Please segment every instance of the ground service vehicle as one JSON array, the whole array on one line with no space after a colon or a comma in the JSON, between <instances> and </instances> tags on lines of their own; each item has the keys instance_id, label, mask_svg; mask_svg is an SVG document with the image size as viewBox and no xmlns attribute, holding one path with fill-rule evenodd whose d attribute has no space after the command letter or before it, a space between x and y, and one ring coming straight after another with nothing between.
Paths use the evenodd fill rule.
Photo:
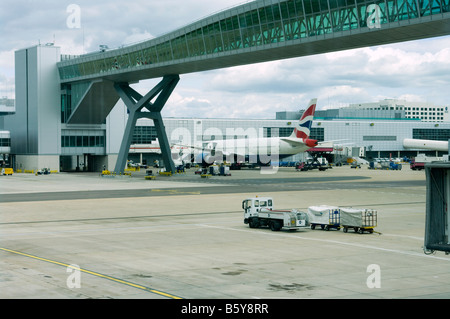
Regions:
<instances>
[{"instance_id":1,"label":"ground service vehicle","mask_svg":"<svg viewBox=\"0 0 450 319\"><path fill-rule=\"evenodd\" d=\"M425 165L426 163L430 163L434 161L441 161L444 159L441 157L433 157L427 156L423 154L418 154L410 163L410 168L413 170L421 170L425 169Z\"/></svg>"},{"instance_id":2,"label":"ground service vehicle","mask_svg":"<svg viewBox=\"0 0 450 319\"><path fill-rule=\"evenodd\" d=\"M11 168L3 168L1 169L1 173L0 175L13 175L13 169Z\"/></svg>"},{"instance_id":3,"label":"ground service vehicle","mask_svg":"<svg viewBox=\"0 0 450 319\"><path fill-rule=\"evenodd\" d=\"M273 231L278 231L282 229L296 230L302 227L306 227L308 223L308 216L305 212L300 212L294 209L290 210L273 210L273 199L269 197L255 197L246 199L242 203L242 207L244 210L244 223L249 225L250 228L257 228L267 226Z\"/></svg>"}]
</instances>

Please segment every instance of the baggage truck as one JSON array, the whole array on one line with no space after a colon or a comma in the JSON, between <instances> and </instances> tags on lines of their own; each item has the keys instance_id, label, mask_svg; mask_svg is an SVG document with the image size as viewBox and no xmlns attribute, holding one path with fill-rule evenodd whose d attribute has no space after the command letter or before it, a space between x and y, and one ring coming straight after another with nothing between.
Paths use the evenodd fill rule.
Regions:
<instances>
[{"instance_id":1,"label":"baggage truck","mask_svg":"<svg viewBox=\"0 0 450 319\"><path fill-rule=\"evenodd\" d=\"M363 233L366 231L373 234L374 229L377 225L377 211L372 209L368 209L362 208L361 209L355 208L346 208L340 207L340 218L341 224L344 232L348 232L348 228L354 229L355 232Z\"/></svg>"},{"instance_id":2,"label":"baggage truck","mask_svg":"<svg viewBox=\"0 0 450 319\"><path fill-rule=\"evenodd\" d=\"M303 212L300 212L294 209L290 210L275 210L273 207L273 199L270 197L255 197L245 199L242 203L242 207L244 211L244 223L249 225L250 228L268 227L273 231L278 231L282 229L293 230L297 230L308 225L307 214Z\"/></svg>"},{"instance_id":3,"label":"baggage truck","mask_svg":"<svg viewBox=\"0 0 450 319\"><path fill-rule=\"evenodd\" d=\"M338 230L340 229L340 211L339 207L333 206L321 205L319 206L312 206L308 207L308 216L311 227L311 229L315 229L316 226L320 226L322 229L329 230L334 228Z\"/></svg>"},{"instance_id":4,"label":"baggage truck","mask_svg":"<svg viewBox=\"0 0 450 319\"><path fill-rule=\"evenodd\" d=\"M2 168L1 171L1 175L13 175L13 169L11 168Z\"/></svg>"},{"instance_id":5,"label":"baggage truck","mask_svg":"<svg viewBox=\"0 0 450 319\"><path fill-rule=\"evenodd\" d=\"M443 161L443 157L433 157L427 156L424 154L418 154L410 163L410 169L415 170L421 170L425 169L425 165L426 163L430 163L436 161Z\"/></svg>"}]
</instances>

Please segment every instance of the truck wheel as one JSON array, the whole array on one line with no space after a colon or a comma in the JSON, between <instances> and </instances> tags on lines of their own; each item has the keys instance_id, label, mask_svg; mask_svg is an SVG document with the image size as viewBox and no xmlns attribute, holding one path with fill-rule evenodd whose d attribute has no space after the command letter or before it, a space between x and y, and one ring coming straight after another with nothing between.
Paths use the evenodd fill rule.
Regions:
<instances>
[{"instance_id":1,"label":"truck wheel","mask_svg":"<svg viewBox=\"0 0 450 319\"><path fill-rule=\"evenodd\" d=\"M258 228L259 226L259 220L256 218L251 218L249 222L249 227L252 228Z\"/></svg>"},{"instance_id":2,"label":"truck wheel","mask_svg":"<svg viewBox=\"0 0 450 319\"><path fill-rule=\"evenodd\" d=\"M275 221L271 221L269 226L272 231L279 231L282 227L279 221L273 220Z\"/></svg>"}]
</instances>

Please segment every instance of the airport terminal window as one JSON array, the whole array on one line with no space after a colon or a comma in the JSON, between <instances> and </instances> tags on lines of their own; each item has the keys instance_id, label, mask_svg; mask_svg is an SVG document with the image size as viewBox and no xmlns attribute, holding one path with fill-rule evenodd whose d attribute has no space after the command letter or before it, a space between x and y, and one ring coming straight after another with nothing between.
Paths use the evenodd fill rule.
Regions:
<instances>
[{"instance_id":1,"label":"airport terminal window","mask_svg":"<svg viewBox=\"0 0 450 319\"><path fill-rule=\"evenodd\" d=\"M105 147L105 137L103 136L62 136L61 139L61 147Z\"/></svg>"},{"instance_id":2,"label":"airport terminal window","mask_svg":"<svg viewBox=\"0 0 450 319\"><path fill-rule=\"evenodd\" d=\"M289 137L292 133L294 128L290 127L264 127L263 130L264 137ZM310 133L310 137L311 139L315 139L319 141L324 141L324 128L311 128ZM278 135L277 133L278 130Z\"/></svg>"},{"instance_id":3,"label":"airport terminal window","mask_svg":"<svg viewBox=\"0 0 450 319\"><path fill-rule=\"evenodd\" d=\"M129 56L128 54L124 54L118 57L119 68L128 68L130 65L130 61Z\"/></svg>"},{"instance_id":4,"label":"airport terminal window","mask_svg":"<svg viewBox=\"0 0 450 319\"><path fill-rule=\"evenodd\" d=\"M413 129L413 139L418 139L435 140L448 141L450 138L450 129Z\"/></svg>"},{"instance_id":5,"label":"airport terminal window","mask_svg":"<svg viewBox=\"0 0 450 319\"><path fill-rule=\"evenodd\" d=\"M259 20L258 11L256 10L252 10L252 11L242 14L239 15L239 20L240 26L241 28L246 27L250 27L255 25L259 25Z\"/></svg>"},{"instance_id":6,"label":"airport terminal window","mask_svg":"<svg viewBox=\"0 0 450 319\"><path fill-rule=\"evenodd\" d=\"M66 123L69 116L71 114L70 95L64 94L65 95L61 95L61 123Z\"/></svg>"},{"instance_id":7,"label":"airport terminal window","mask_svg":"<svg viewBox=\"0 0 450 319\"><path fill-rule=\"evenodd\" d=\"M150 64L156 63L158 62L158 58L157 54L156 49L155 47L151 47L146 49L145 49L141 52L143 52L143 61L145 65Z\"/></svg>"},{"instance_id":8,"label":"airport terminal window","mask_svg":"<svg viewBox=\"0 0 450 319\"><path fill-rule=\"evenodd\" d=\"M131 66L139 66L141 65L143 60L141 56L141 52L140 50L132 53L130 53L130 62Z\"/></svg>"},{"instance_id":9,"label":"airport terminal window","mask_svg":"<svg viewBox=\"0 0 450 319\"><path fill-rule=\"evenodd\" d=\"M113 57L109 57L111 58L106 58L104 61L106 71L116 70L114 69L116 69L115 62L116 64L116 59Z\"/></svg>"},{"instance_id":10,"label":"airport terminal window","mask_svg":"<svg viewBox=\"0 0 450 319\"><path fill-rule=\"evenodd\" d=\"M172 44L173 54L174 59L180 59L188 57L188 51L186 42L186 38L184 35L182 36L172 40Z\"/></svg>"},{"instance_id":11,"label":"airport terminal window","mask_svg":"<svg viewBox=\"0 0 450 319\"><path fill-rule=\"evenodd\" d=\"M397 136L363 136L363 141L395 141L397 140Z\"/></svg>"},{"instance_id":12,"label":"airport terminal window","mask_svg":"<svg viewBox=\"0 0 450 319\"><path fill-rule=\"evenodd\" d=\"M131 144L149 144L156 140L157 136L156 126L136 126L134 130Z\"/></svg>"},{"instance_id":13,"label":"airport terminal window","mask_svg":"<svg viewBox=\"0 0 450 319\"><path fill-rule=\"evenodd\" d=\"M0 138L0 147L9 147L11 146L11 142L10 138Z\"/></svg>"},{"instance_id":14,"label":"airport terminal window","mask_svg":"<svg viewBox=\"0 0 450 319\"><path fill-rule=\"evenodd\" d=\"M222 41L222 37L220 31L220 26L219 22L216 22L216 23L206 26L203 28L203 32L206 50L206 53L209 54L223 51Z\"/></svg>"},{"instance_id":15,"label":"airport terminal window","mask_svg":"<svg viewBox=\"0 0 450 319\"><path fill-rule=\"evenodd\" d=\"M165 42L158 45L157 45L156 49L158 56L159 62L165 62L171 60L172 60L172 52L170 46L170 42Z\"/></svg>"}]
</instances>

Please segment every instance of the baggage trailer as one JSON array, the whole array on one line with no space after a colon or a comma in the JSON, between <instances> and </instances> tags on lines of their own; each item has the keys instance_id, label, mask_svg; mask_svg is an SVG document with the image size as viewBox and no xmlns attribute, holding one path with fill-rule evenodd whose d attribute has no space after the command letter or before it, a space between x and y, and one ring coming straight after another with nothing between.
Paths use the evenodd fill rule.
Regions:
<instances>
[{"instance_id":1,"label":"baggage trailer","mask_svg":"<svg viewBox=\"0 0 450 319\"><path fill-rule=\"evenodd\" d=\"M347 233L348 229L352 229L356 232L362 234L365 232L373 233L374 229L377 225L377 211L372 209L368 209L348 208L342 208L341 206L340 210L341 226L343 227L343 231Z\"/></svg>"},{"instance_id":2,"label":"baggage trailer","mask_svg":"<svg viewBox=\"0 0 450 319\"><path fill-rule=\"evenodd\" d=\"M341 228L340 215L340 208L333 206L321 205L319 206L312 206L308 207L308 215L311 229L315 229L317 225L318 226L325 230L335 229L339 230Z\"/></svg>"},{"instance_id":3,"label":"baggage trailer","mask_svg":"<svg viewBox=\"0 0 450 319\"><path fill-rule=\"evenodd\" d=\"M273 199L269 197L256 197L245 199L242 203L242 207L244 210L244 223L249 225L250 228L268 227L273 231L278 231L282 229L293 230L297 230L302 227L306 227L308 222L307 219L308 217L306 213L298 211L294 209L290 210L277 210L273 209Z\"/></svg>"},{"instance_id":4,"label":"baggage trailer","mask_svg":"<svg viewBox=\"0 0 450 319\"><path fill-rule=\"evenodd\" d=\"M2 168L1 171L0 175L13 175L13 169L11 168Z\"/></svg>"}]
</instances>

